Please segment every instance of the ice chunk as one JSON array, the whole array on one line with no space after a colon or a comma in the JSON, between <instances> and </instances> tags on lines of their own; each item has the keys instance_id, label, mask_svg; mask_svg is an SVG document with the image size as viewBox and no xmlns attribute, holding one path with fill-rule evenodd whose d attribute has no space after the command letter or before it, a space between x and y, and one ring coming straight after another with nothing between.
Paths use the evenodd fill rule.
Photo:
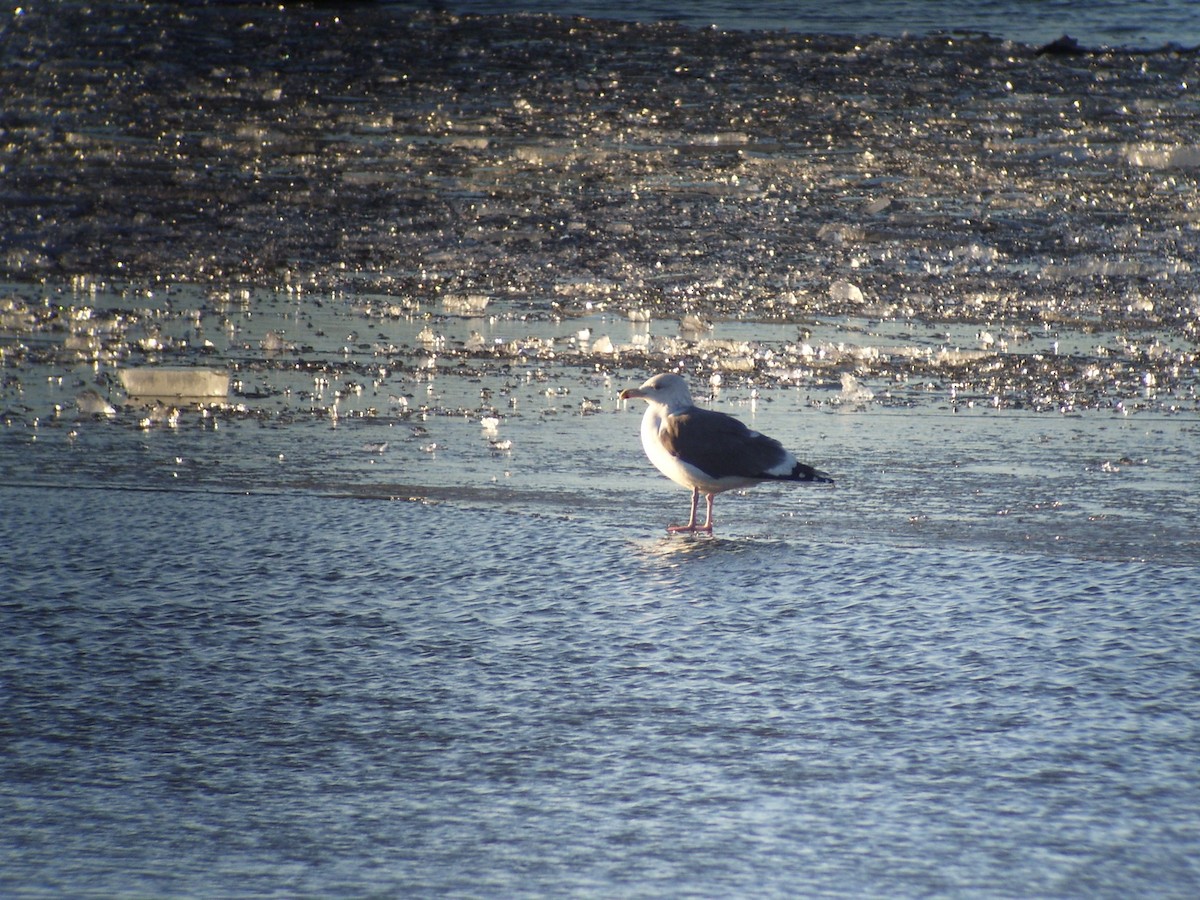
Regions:
<instances>
[{"instance_id":1,"label":"ice chunk","mask_svg":"<svg viewBox=\"0 0 1200 900\"><path fill-rule=\"evenodd\" d=\"M892 198L887 196L880 196L864 204L863 209L863 213L867 215L877 215L888 209L892 204Z\"/></svg>"},{"instance_id":2,"label":"ice chunk","mask_svg":"<svg viewBox=\"0 0 1200 900\"><path fill-rule=\"evenodd\" d=\"M292 349L293 345L284 338L283 334L277 331L268 331L260 342L261 349L270 354Z\"/></svg>"},{"instance_id":3,"label":"ice chunk","mask_svg":"<svg viewBox=\"0 0 1200 900\"><path fill-rule=\"evenodd\" d=\"M829 296L833 301L838 302L863 303L864 299L864 295L859 287L849 282L843 280L839 280L832 283L829 290Z\"/></svg>"},{"instance_id":4,"label":"ice chunk","mask_svg":"<svg viewBox=\"0 0 1200 900\"><path fill-rule=\"evenodd\" d=\"M1168 146L1152 144L1139 144L1126 147L1124 153L1126 160L1131 164L1140 168L1162 169L1183 168L1200 168L1200 145L1186 145Z\"/></svg>"},{"instance_id":5,"label":"ice chunk","mask_svg":"<svg viewBox=\"0 0 1200 900\"><path fill-rule=\"evenodd\" d=\"M841 377L841 391L840 398L841 402L849 404L865 404L874 399L874 392L864 385L851 373L843 373Z\"/></svg>"},{"instance_id":6,"label":"ice chunk","mask_svg":"<svg viewBox=\"0 0 1200 900\"><path fill-rule=\"evenodd\" d=\"M80 412L85 415L110 417L115 415L116 409L94 389L86 389L76 396L75 403Z\"/></svg>"},{"instance_id":7,"label":"ice chunk","mask_svg":"<svg viewBox=\"0 0 1200 900\"><path fill-rule=\"evenodd\" d=\"M458 294L445 296L442 301L442 305L445 312L452 315L473 316L481 315L491 299L485 294L470 293L468 294Z\"/></svg>"},{"instance_id":8,"label":"ice chunk","mask_svg":"<svg viewBox=\"0 0 1200 900\"><path fill-rule=\"evenodd\" d=\"M718 358L715 362L715 365L722 370L728 372L752 372L755 368L755 362L752 356L748 355L731 355Z\"/></svg>"},{"instance_id":9,"label":"ice chunk","mask_svg":"<svg viewBox=\"0 0 1200 900\"><path fill-rule=\"evenodd\" d=\"M698 136L696 140L697 144L705 144L715 146L736 146L750 143L750 137L747 133L730 131L728 132L718 132L711 134Z\"/></svg>"},{"instance_id":10,"label":"ice chunk","mask_svg":"<svg viewBox=\"0 0 1200 900\"><path fill-rule=\"evenodd\" d=\"M145 366L120 370L119 376L122 386L131 397L154 398L225 399L229 390L229 374L224 370L196 367L169 367Z\"/></svg>"},{"instance_id":11,"label":"ice chunk","mask_svg":"<svg viewBox=\"0 0 1200 900\"><path fill-rule=\"evenodd\" d=\"M84 358L94 358L101 348L100 340L93 334L69 334L64 341L64 350L74 351Z\"/></svg>"},{"instance_id":12,"label":"ice chunk","mask_svg":"<svg viewBox=\"0 0 1200 900\"><path fill-rule=\"evenodd\" d=\"M27 333L32 331L37 320L35 316L31 313L26 304L21 301L13 299L6 299L0 302L0 332L17 333Z\"/></svg>"}]
</instances>

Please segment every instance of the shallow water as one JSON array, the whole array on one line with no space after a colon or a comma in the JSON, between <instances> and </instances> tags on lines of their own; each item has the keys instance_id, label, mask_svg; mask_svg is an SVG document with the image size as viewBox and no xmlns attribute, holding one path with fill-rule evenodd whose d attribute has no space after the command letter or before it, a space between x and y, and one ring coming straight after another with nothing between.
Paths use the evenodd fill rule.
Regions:
<instances>
[{"instance_id":1,"label":"shallow water","mask_svg":"<svg viewBox=\"0 0 1200 900\"><path fill-rule=\"evenodd\" d=\"M35 894L596 894L913 895L931 893L1190 896L1197 884L1196 666L1195 567L1159 562L1105 562L1042 554L832 540L819 523L802 533L714 540L671 539L614 523L612 513L572 521L553 513L321 496L6 488L2 538L10 581L0 659L7 750L2 760L4 889Z\"/></svg>"},{"instance_id":2,"label":"shallow water","mask_svg":"<svg viewBox=\"0 0 1200 900\"><path fill-rule=\"evenodd\" d=\"M1167 372L1188 345L1136 358L1129 336L1045 330L1003 350L961 351L975 336L912 322L823 317L799 334L797 324L718 321L702 335L683 335L676 320L633 321L607 311L572 317L532 315L520 305L489 301L483 314L463 316L421 306L384 316L369 301L256 294L237 304L215 301L204 289L176 289L147 296L98 290L79 293L13 286L33 322L0 340L9 365L0 442L0 482L9 485L264 494L300 490L326 495L413 498L609 519L623 526L654 528L684 512L687 499L646 464L637 436L640 405L623 404L617 395L656 367L712 368L708 381L690 375L700 402L748 420L839 480L836 490L789 491L775 487L721 498L716 511L724 529L744 534L799 532L817 516L825 536L901 543L950 542L1091 557L1192 562L1200 539L1195 371L1171 386ZM129 397L121 387L122 371L198 365L230 372L231 390L222 402ZM1080 369L1103 364L1125 373L1122 378L1079 376ZM1085 349L1096 340L1115 347L1106 357ZM110 403L107 416L80 404ZM1157 371L1164 386L1145 383Z\"/></svg>"},{"instance_id":3,"label":"shallow water","mask_svg":"<svg viewBox=\"0 0 1200 900\"><path fill-rule=\"evenodd\" d=\"M1194 897L1200 887L1200 653L1199 403L1195 55L1172 51L1047 58L1020 44L985 37L832 38L524 17L463 17L385 7L89 6L26 7L2 23L0 192L0 893L19 895L1115 896ZM716 538L666 537L689 498L648 466L621 390L664 368L686 373L701 403L739 416L837 478L835 488L765 487L718 498ZM229 395L204 402L127 396L122 372L200 366L230 375Z\"/></svg>"},{"instance_id":4,"label":"shallow water","mask_svg":"<svg viewBox=\"0 0 1200 900\"><path fill-rule=\"evenodd\" d=\"M182 410L176 424L144 423L145 409L121 402L111 419L52 409L76 390L68 378L33 381L0 436L0 544L6 581L0 676L3 689L2 888L22 895L109 894L710 895L910 896L929 893L1190 896L1200 882L1197 764L1197 463L1195 415L1088 411L1070 415L955 403L943 392L917 405L843 402L832 387L723 388L709 403L745 418L838 476L836 488L763 488L717 500L718 538L665 537L662 526L685 515L686 495L650 470L637 444L638 414L615 399L626 379L551 363L540 379L434 374L434 397L463 398L489 385L503 410L493 436L456 401L389 414L332 416L293 397L236 398L245 409ZM346 412L378 402L366 391Z\"/></svg>"}]
</instances>

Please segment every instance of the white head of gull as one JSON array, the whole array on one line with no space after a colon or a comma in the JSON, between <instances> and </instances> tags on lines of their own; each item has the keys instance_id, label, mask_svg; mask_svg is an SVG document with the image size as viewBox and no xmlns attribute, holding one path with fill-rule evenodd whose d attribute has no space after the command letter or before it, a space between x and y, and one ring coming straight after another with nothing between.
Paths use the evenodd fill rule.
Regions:
<instances>
[{"instance_id":1,"label":"white head of gull","mask_svg":"<svg viewBox=\"0 0 1200 900\"><path fill-rule=\"evenodd\" d=\"M641 440L647 456L660 472L679 485L692 490L691 512L687 525L670 525L667 531L675 533L713 532L713 497L723 491L748 487L767 481L833 483L831 476L800 462L776 440L754 431L732 416L695 406L686 381L674 373L661 373L652 377L639 387L622 390L620 399L646 399L648 407L641 423ZM706 520L702 526L695 521L700 493L706 496Z\"/></svg>"}]
</instances>

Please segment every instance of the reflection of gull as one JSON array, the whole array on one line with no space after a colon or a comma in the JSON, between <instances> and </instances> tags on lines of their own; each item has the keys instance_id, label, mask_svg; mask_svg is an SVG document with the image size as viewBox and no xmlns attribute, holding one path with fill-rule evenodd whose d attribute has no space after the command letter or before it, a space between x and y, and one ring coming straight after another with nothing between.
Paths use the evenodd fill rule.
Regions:
<instances>
[{"instance_id":1,"label":"reflection of gull","mask_svg":"<svg viewBox=\"0 0 1200 900\"><path fill-rule=\"evenodd\" d=\"M641 424L641 438L646 454L659 471L678 484L692 490L691 514L687 525L668 527L671 532L713 532L712 510L715 494L728 490L748 487L764 481L834 482L830 476L796 460L779 442L753 431L732 416L694 406L686 381L678 375L664 373L652 377L639 388L626 389L620 393L621 399L645 399L649 405ZM706 523L702 526L695 524L698 499L701 491L707 496Z\"/></svg>"}]
</instances>

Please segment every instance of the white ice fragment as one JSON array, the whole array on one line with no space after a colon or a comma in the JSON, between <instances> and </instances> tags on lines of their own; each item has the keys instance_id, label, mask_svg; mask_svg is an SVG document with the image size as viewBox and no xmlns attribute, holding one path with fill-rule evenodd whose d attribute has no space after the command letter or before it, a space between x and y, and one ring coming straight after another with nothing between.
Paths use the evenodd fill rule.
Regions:
<instances>
[{"instance_id":1,"label":"white ice fragment","mask_svg":"<svg viewBox=\"0 0 1200 900\"><path fill-rule=\"evenodd\" d=\"M489 302L489 296L485 294L470 293L472 294L459 294L445 296L442 301L443 308L446 312L454 315L477 316L481 315Z\"/></svg>"},{"instance_id":2,"label":"white ice fragment","mask_svg":"<svg viewBox=\"0 0 1200 900\"><path fill-rule=\"evenodd\" d=\"M68 334L64 341L64 349L74 351L85 356L89 356L93 355L100 350L101 346L99 339L95 335L89 334Z\"/></svg>"},{"instance_id":3,"label":"white ice fragment","mask_svg":"<svg viewBox=\"0 0 1200 900\"><path fill-rule=\"evenodd\" d=\"M1080 163L1088 161L1095 157L1095 152L1090 148L1083 146L1063 148L1054 156L1056 160L1063 163Z\"/></svg>"},{"instance_id":4,"label":"white ice fragment","mask_svg":"<svg viewBox=\"0 0 1200 900\"><path fill-rule=\"evenodd\" d=\"M611 355L615 353L615 348L611 339L606 334L597 339L592 345L592 353L598 355Z\"/></svg>"},{"instance_id":5,"label":"white ice fragment","mask_svg":"<svg viewBox=\"0 0 1200 900\"><path fill-rule=\"evenodd\" d=\"M985 358L988 354L982 350L965 350L958 348L940 348L934 357L935 362L940 365L956 366L968 362Z\"/></svg>"},{"instance_id":6,"label":"white ice fragment","mask_svg":"<svg viewBox=\"0 0 1200 900\"><path fill-rule=\"evenodd\" d=\"M275 331L268 331L260 342L261 349L268 353L280 352L288 347L288 344L280 332Z\"/></svg>"},{"instance_id":7,"label":"white ice fragment","mask_svg":"<svg viewBox=\"0 0 1200 900\"><path fill-rule=\"evenodd\" d=\"M817 236L820 240L837 245L850 241L862 240L865 236L865 229L852 225L840 223L838 224L825 224L818 229Z\"/></svg>"},{"instance_id":8,"label":"white ice fragment","mask_svg":"<svg viewBox=\"0 0 1200 900\"><path fill-rule=\"evenodd\" d=\"M0 301L0 332L28 332L32 331L37 319L24 302L10 298Z\"/></svg>"},{"instance_id":9,"label":"white ice fragment","mask_svg":"<svg viewBox=\"0 0 1200 900\"><path fill-rule=\"evenodd\" d=\"M842 280L838 280L831 284L829 290L830 299L836 302L862 303L864 299L864 295L859 287L849 282Z\"/></svg>"},{"instance_id":10,"label":"white ice fragment","mask_svg":"<svg viewBox=\"0 0 1200 900\"><path fill-rule=\"evenodd\" d=\"M199 367L170 367L144 366L120 370L119 377L123 387L131 397L150 398L174 398L178 397L195 398L225 398L229 390L229 376L226 371Z\"/></svg>"},{"instance_id":11,"label":"white ice fragment","mask_svg":"<svg viewBox=\"0 0 1200 900\"><path fill-rule=\"evenodd\" d=\"M892 198L886 196L882 196L874 199L866 203L863 208L863 213L867 215L876 215L887 209L892 203Z\"/></svg>"},{"instance_id":12,"label":"white ice fragment","mask_svg":"<svg viewBox=\"0 0 1200 900\"><path fill-rule=\"evenodd\" d=\"M850 373L843 373L841 377L841 391L840 398L843 403L854 404L865 404L874 399L874 393Z\"/></svg>"},{"instance_id":13,"label":"white ice fragment","mask_svg":"<svg viewBox=\"0 0 1200 900\"><path fill-rule=\"evenodd\" d=\"M109 403L94 389L87 389L78 394L75 399L76 405L80 412L86 415L90 415L110 417L115 415L116 409Z\"/></svg>"},{"instance_id":14,"label":"white ice fragment","mask_svg":"<svg viewBox=\"0 0 1200 900\"><path fill-rule=\"evenodd\" d=\"M746 133L740 132L718 132L713 134L705 136L701 136L697 138L697 144L706 144L716 146L732 146L746 144L750 142L750 137Z\"/></svg>"},{"instance_id":15,"label":"white ice fragment","mask_svg":"<svg viewBox=\"0 0 1200 900\"><path fill-rule=\"evenodd\" d=\"M753 372L755 367L755 362L752 356L742 355L733 355L720 358L717 362L717 366L721 369L728 372Z\"/></svg>"},{"instance_id":16,"label":"white ice fragment","mask_svg":"<svg viewBox=\"0 0 1200 900\"><path fill-rule=\"evenodd\" d=\"M1141 143L1127 146L1124 150L1125 159L1131 164L1140 168L1164 169L1179 168L1200 168L1200 145L1163 145L1151 143Z\"/></svg>"}]
</instances>

